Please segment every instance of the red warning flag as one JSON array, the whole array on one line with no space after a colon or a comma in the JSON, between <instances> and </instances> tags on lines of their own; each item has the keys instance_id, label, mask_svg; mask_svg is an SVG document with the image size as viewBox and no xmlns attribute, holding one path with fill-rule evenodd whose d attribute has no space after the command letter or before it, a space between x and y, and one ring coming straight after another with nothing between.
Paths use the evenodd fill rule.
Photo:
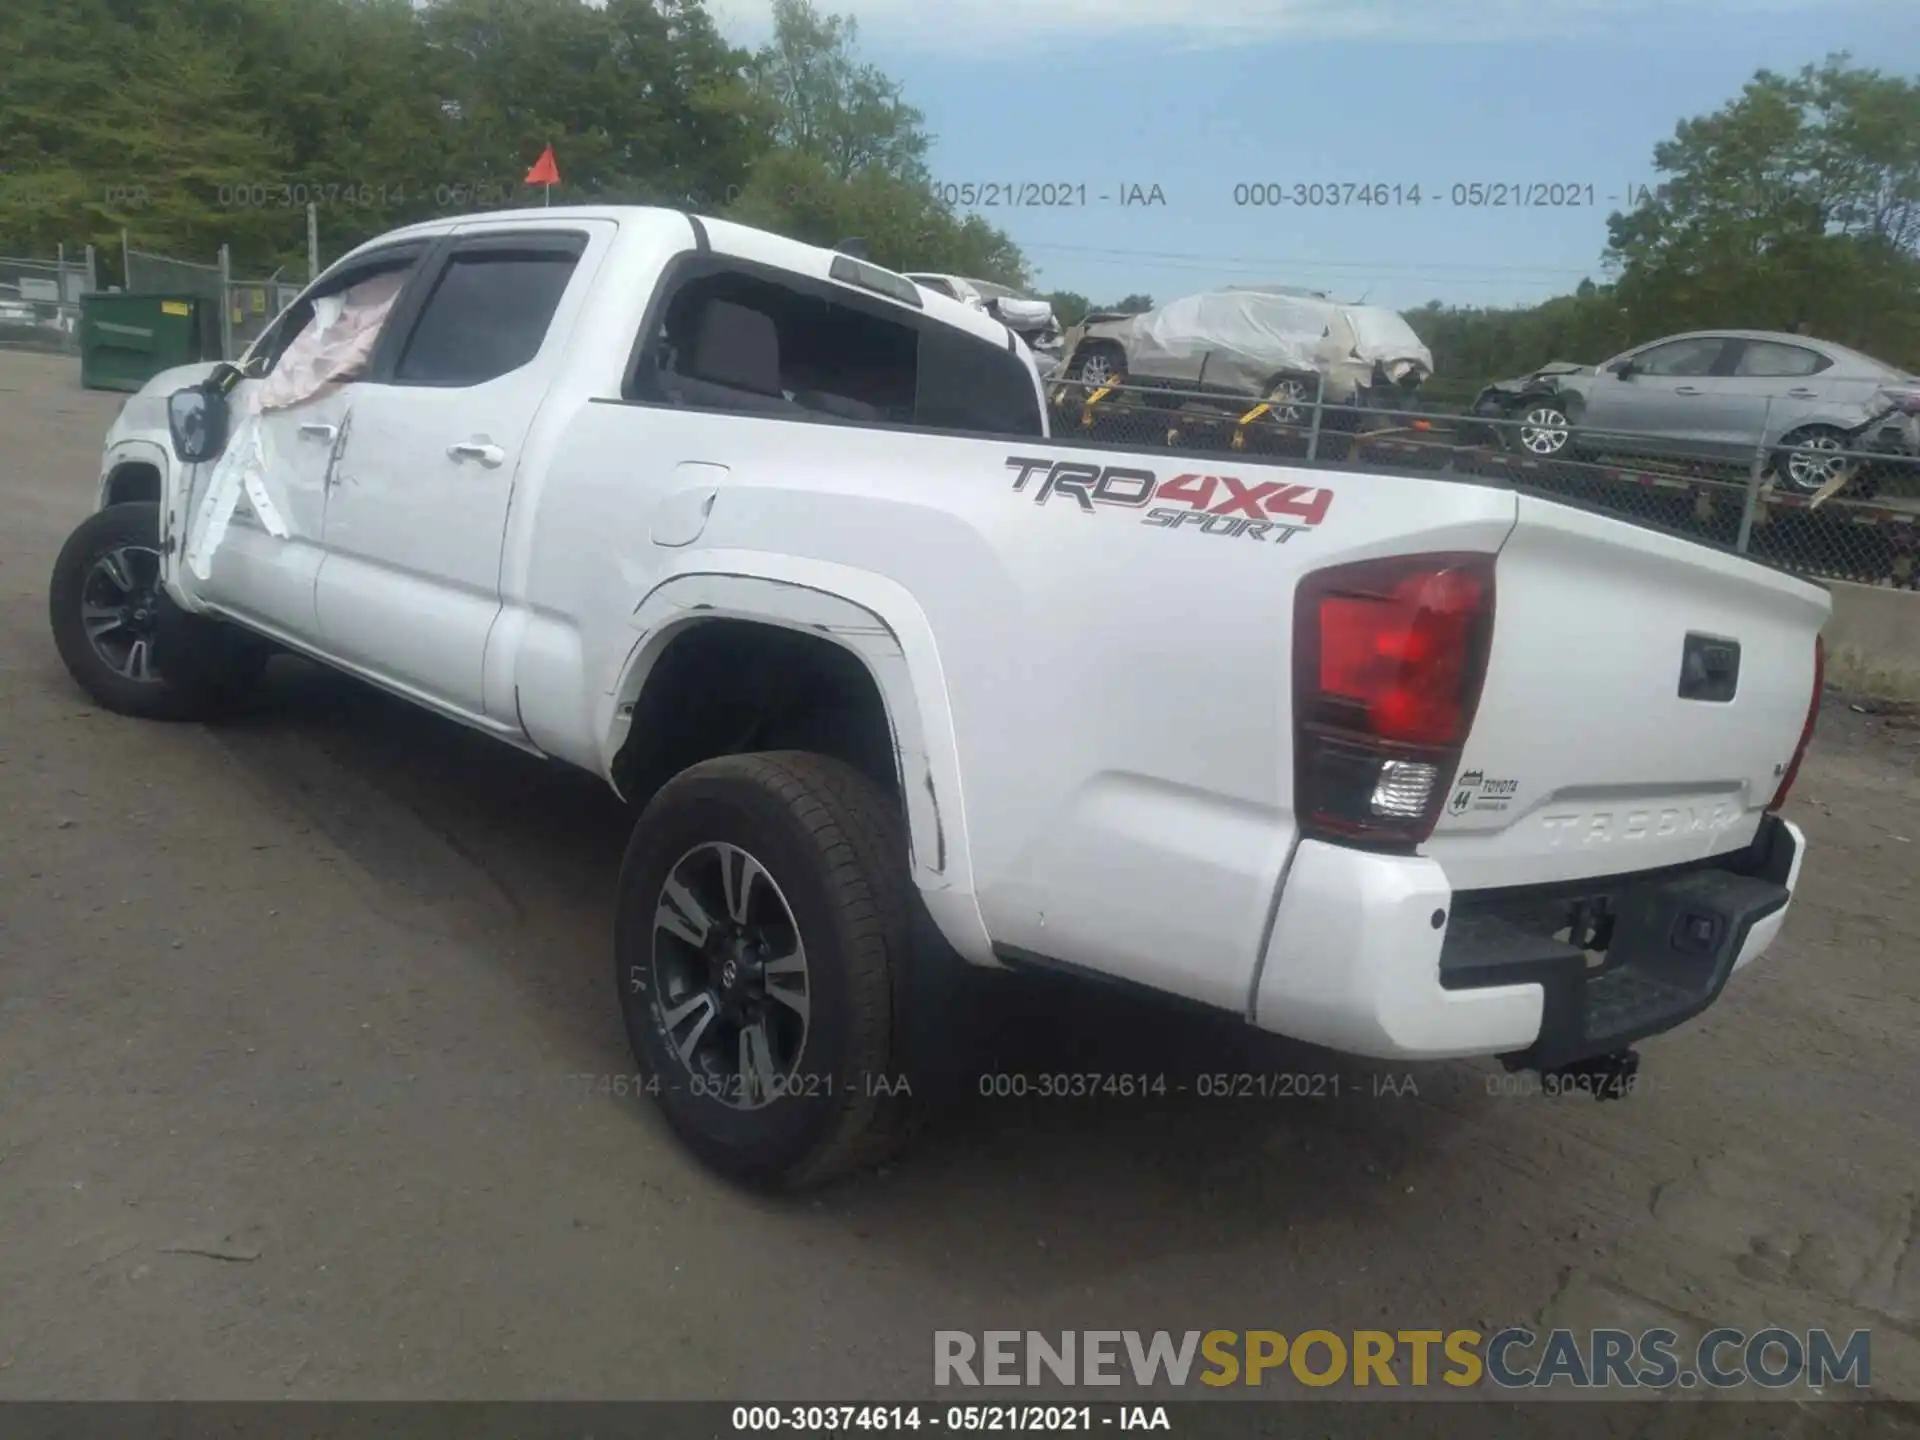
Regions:
<instances>
[{"instance_id":1,"label":"red warning flag","mask_svg":"<svg viewBox=\"0 0 1920 1440\"><path fill-rule=\"evenodd\" d=\"M525 184L550 186L560 183L560 176L552 147L549 143L525 177Z\"/></svg>"}]
</instances>

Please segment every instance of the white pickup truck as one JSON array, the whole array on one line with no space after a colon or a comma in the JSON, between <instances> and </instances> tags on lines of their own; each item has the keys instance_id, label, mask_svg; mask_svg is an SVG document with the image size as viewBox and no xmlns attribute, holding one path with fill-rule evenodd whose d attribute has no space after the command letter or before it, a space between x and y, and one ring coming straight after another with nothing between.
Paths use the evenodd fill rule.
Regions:
<instances>
[{"instance_id":1,"label":"white pickup truck","mask_svg":"<svg viewBox=\"0 0 1920 1440\"><path fill-rule=\"evenodd\" d=\"M385 235L340 260L234 366L165 375L129 403L109 438L97 507L60 554L49 591L53 633L72 676L104 706L135 716L205 718L240 697L274 647L305 654L532 753L596 772L637 808L614 935L615 980L635 1053L675 1130L711 1165L758 1182L792 1187L863 1163L895 1142L906 1108L898 1076L921 977L947 965L1060 967L1146 986L1333 1050L1392 1059L1499 1056L1511 1067L1618 1074L1637 1040L1693 1017L1778 936L1805 853L1801 832L1779 814L1817 715L1825 591L1748 559L1498 484L1054 441L1032 363L999 322L853 257L665 209L559 208L444 220Z\"/></svg>"}]
</instances>

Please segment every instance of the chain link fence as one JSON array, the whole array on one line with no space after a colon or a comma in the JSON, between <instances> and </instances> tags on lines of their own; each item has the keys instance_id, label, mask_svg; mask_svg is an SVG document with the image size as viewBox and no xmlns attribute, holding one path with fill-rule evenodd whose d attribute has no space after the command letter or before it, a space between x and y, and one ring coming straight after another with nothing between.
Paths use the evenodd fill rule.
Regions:
<instances>
[{"instance_id":1,"label":"chain link fence","mask_svg":"<svg viewBox=\"0 0 1920 1440\"><path fill-rule=\"evenodd\" d=\"M236 359L305 287L306 280L277 271L264 279L235 279L224 255L212 263L179 259L125 245L118 274L106 277L106 285L97 282L98 261L92 246L48 259L0 257L0 348L41 350L52 353L78 354L81 297L98 289L117 288L127 292L186 295L200 298L219 308L224 358Z\"/></svg>"},{"instance_id":2,"label":"chain link fence","mask_svg":"<svg viewBox=\"0 0 1920 1440\"><path fill-rule=\"evenodd\" d=\"M226 326L229 359L236 359L304 289L304 282L285 280L277 273L263 281L232 280L227 287L228 312Z\"/></svg>"},{"instance_id":3,"label":"chain link fence","mask_svg":"<svg viewBox=\"0 0 1920 1440\"><path fill-rule=\"evenodd\" d=\"M50 260L0 256L0 347L77 354L80 298L93 289L94 254L90 246L69 255L63 251Z\"/></svg>"},{"instance_id":4,"label":"chain link fence","mask_svg":"<svg viewBox=\"0 0 1920 1440\"><path fill-rule=\"evenodd\" d=\"M213 263L190 261L146 251L130 245L125 248L124 281L128 292L185 294L203 298L220 307L223 357L236 360L279 313L296 298L306 281L285 276L282 270L260 280L235 278L225 248Z\"/></svg>"},{"instance_id":5,"label":"chain link fence","mask_svg":"<svg viewBox=\"0 0 1920 1440\"><path fill-rule=\"evenodd\" d=\"M1290 385L1263 399L1140 383L1053 379L1047 383L1053 435L1138 448L1310 462L1334 468L1377 468L1488 479L1606 511L1635 522L1726 547L1810 577L1920 589L1920 397L1907 410L1892 405L1844 434L1822 436L1820 445L1751 442L1692 457L1678 455L1672 438L1625 434L1587 435L1576 426L1541 426L1524 415L1443 413L1405 397L1394 407L1327 404L1323 381Z\"/></svg>"},{"instance_id":6,"label":"chain link fence","mask_svg":"<svg viewBox=\"0 0 1920 1440\"><path fill-rule=\"evenodd\" d=\"M231 339L229 295L230 278L225 247L214 263L190 261L141 250L129 244L123 247L125 289L130 293L188 295L209 302L219 310L222 358L233 359L238 353Z\"/></svg>"},{"instance_id":7,"label":"chain link fence","mask_svg":"<svg viewBox=\"0 0 1920 1440\"><path fill-rule=\"evenodd\" d=\"M183 294L218 301L223 297L226 277L224 267L219 263L206 263L182 260L127 246L124 250L123 288L130 293L154 293Z\"/></svg>"}]
</instances>

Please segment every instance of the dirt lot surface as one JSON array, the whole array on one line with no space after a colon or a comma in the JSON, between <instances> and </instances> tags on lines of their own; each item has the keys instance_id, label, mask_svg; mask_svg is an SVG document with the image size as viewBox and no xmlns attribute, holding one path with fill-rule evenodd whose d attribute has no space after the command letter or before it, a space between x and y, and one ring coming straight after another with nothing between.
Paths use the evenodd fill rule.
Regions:
<instances>
[{"instance_id":1,"label":"dirt lot surface","mask_svg":"<svg viewBox=\"0 0 1920 1440\"><path fill-rule=\"evenodd\" d=\"M1491 1065L1375 1068L1099 991L1012 984L965 1024L989 1072L1154 1071L1190 1090L1149 1101L977 1098L949 1113L891 1170L785 1204L732 1191L688 1160L643 1100L613 1092L632 1068L615 1008L608 941L613 880L630 817L593 779L556 771L296 661L276 660L257 712L219 728L143 724L100 712L68 681L48 637L44 588L56 547L90 506L100 439L119 398L80 392L70 361L0 354L0 1246L0 1398L929 1398L935 1329L1444 1328L1536 1323L1872 1329L1874 1390L1920 1400L1920 730L1832 699L1790 811L1812 838L1804 883L1781 944L1697 1024L1646 1044L1642 1092L1621 1103L1511 1096ZM1320 1098L1198 1099L1198 1072L1323 1074Z\"/></svg>"}]
</instances>

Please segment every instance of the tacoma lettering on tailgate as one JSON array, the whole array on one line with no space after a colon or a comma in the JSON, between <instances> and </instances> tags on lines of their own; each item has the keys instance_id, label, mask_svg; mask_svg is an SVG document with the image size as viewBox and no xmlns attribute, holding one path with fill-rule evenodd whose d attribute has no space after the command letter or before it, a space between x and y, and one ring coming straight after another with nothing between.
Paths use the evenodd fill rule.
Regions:
<instances>
[{"instance_id":1,"label":"tacoma lettering on tailgate","mask_svg":"<svg viewBox=\"0 0 1920 1440\"><path fill-rule=\"evenodd\" d=\"M1013 491L1026 492L1033 481L1034 503L1043 505L1066 496L1087 514L1103 506L1147 511L1142 524L1169 530L1191 527L1203 534L1283 543L1294 535L1319 525L1325 518L1335 494L1329 489L1274 481L1248 482L1233 476L1186 473L1161 481L1154 470L1015 456L1005 462L1015 473Z\"/></svg>"},{"instance_id":2,"label":"tacoma lettering on tailgate","mask_svg":"<svg viewBox=\"0 0 1920 1440\"><path fill-rule=\"evenodd\" d=\"M1708 807L1685 806L1615 812L1594 812L1543 815L1541 822L1549 837L1549 849L1586 848L1619 842L1628 843L1648 838L1717 833L1738 823L1740 811L1730 803L1720 802Z\"/></svg>"}]
</instances>

